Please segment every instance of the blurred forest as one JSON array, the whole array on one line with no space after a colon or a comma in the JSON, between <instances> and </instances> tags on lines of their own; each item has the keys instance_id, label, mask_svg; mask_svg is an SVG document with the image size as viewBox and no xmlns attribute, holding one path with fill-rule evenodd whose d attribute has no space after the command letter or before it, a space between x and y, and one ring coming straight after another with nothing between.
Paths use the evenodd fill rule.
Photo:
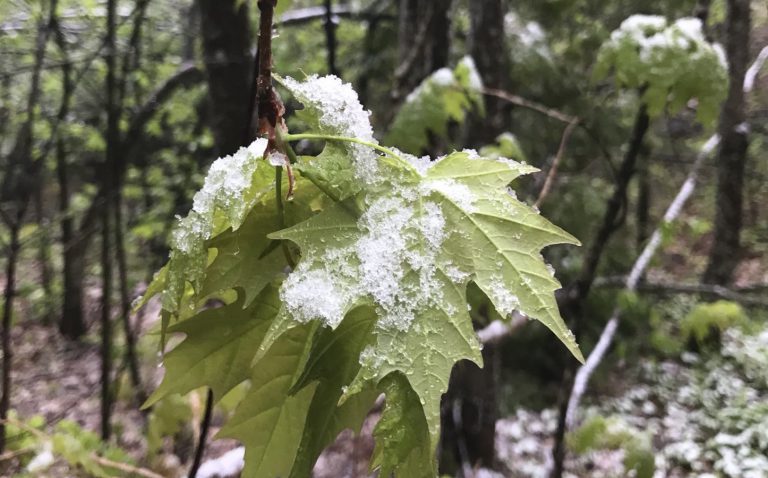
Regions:
<instances>
[{"instance_id":1,"label":"blurred forest","mask_svg":"<svg viewBox=\"0 0 768 478\"><path fill-rule=\"evenodd\" d=\"M294 78L332 74L353 85L381 143L414 155L437 157L466 148L527 163L542 170L515 182L516 196L580 240L583 247L553 246L543 252L563 286L556 296L562 314L588 360L582 368L546 328L518 314L503 318L477 287L468 287L473 322L483 345L484 369L463 361L454 370L441 406L440 474L465 477L768 477L768 146L768 2L753 0L278 0L274 12L272 52L274 74ZM260 7L266 0L0 0L0 215L2 354L0 413L0 476L240 477L244 453L238 440L214 436L247 394L247 382L214 401L206 388L166 397L147 408L140 408L163 378L160 301L156 298L134 308L155 274L169 259L169 236L191 205L214 158L232 154L252 141ZM313 465L316 478L377 476L369 467L381 405L378 401L360 430L344 431ZM289 124L300 104L278 84ZM294 146L301 155L318 154L316 144L301 140Z\"/></svg>"}]
</instances>

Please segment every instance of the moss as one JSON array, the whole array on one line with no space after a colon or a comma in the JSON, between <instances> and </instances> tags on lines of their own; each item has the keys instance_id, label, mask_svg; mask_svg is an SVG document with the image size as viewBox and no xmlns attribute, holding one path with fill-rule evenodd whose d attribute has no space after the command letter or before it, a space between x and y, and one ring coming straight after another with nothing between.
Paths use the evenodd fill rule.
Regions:
<instances>
[{"instance_id":1,"label":"moss","mask_svg":"<svg viewBox=\"0 0 768 478\"><path fill-rule=\"evenodd\" d=\"M634 471L633 476L640 478L651 478L655 471L655 462L649 436L630 426L618 417L605 417L597 415L586 420L583 425L569 434L567 438L567 444L574 453L583 454L593 450L601 449L616 450L624 450L625 453L623 463L626 472Z\"/></svg>"},{"instance_id":2,"label":"moss","mask_svg":"<svg viewBox=\"0 0 768 478\"><path fill-rule=\"evenodd\" d=\"M710 348L715 345L719 348L719 336L728 329L733 327L746 325L748 320L741 306L736 303L722 300L716 302L698 305L688 314L682 320L680 329L682 337L686 343L694 343L699 349Z\"/></svg>"}]
</instances>

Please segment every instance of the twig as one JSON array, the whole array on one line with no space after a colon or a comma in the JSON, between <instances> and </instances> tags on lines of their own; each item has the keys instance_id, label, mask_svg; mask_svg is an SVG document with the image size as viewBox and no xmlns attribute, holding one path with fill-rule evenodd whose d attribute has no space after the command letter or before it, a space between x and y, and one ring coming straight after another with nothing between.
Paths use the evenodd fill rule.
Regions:
<instances>
[{"instance_id":1,"label":"twig","mask_svg":"<svg viewBox=\"0 0 768 478\"><path fill-rule=\"evenodd\" d=\"M138 467L124 463L118 462L93 454L89 457L95 462L103 466L104 466L116 469L132 474L136 474L146 478L164 478L163 476L145 468Z\"/></svg>"},{"instance_id":2,"label":"twig","mask_svg":"<svg viewBox=\"0 0 768 478\"><path fill-rule=\"evenodd\" d=\"M19 456L37 451L35 447L26 447L21 449L12 451L8 451L4 453L0 454L0 462L10 460Z\"/></svg>"},{"instance_id":3,"label":"twig","mask_svg":"<svg viewBox=\"0 0 768 478\"><path fill-rule=\"evenodd\" d=\"M768 46L763 48L754 62L747 71L745 76L744 85L744 92L749 93L753 90L756 79L760 71L768 59Z\"/></svg>"},{"instance_id":4,"label":"twig","mask_svg":"<svg viewBox=\"0 0 768 478\"><path fill-rule=\"evenodd\" d=\"M193 462L188 475L188 478L196 478L202 459L205 448L208 433L212 416L213 402L213 391L209 388L207 392L204 414L201 421L198 442Z\"/></svg>"},{"instance_id":5,"label":"twig","mask_svg":"<svg viewBox=\"0 0 768 478\"><path fill-rule=\"evenodd\" d=\"M459 453L459 459L463 478L474 478L475 475L471 467L470 461L469 452L463 430L462 409L462 402L461 398L455 398L452 402L452 420L454 425L457 442L457 446Z\"/></svg>"},{"instance_id":6,"label":"twig","mask_svg":"<svg viewBox=\"0 0 768 478\"><path fill-rule=\"evenodd\" d=\"M496 344L500 342L511 335L527 323L528 319L527 317L516 312L511 321L510 322L506 322L499 320L495 320L485 327L477 331L479 341L484 345L489 345Z\"/></svg>"},{"instance_id":7,"label":"twig","mask_svg":"<svg viewBox=\"0 0 768 478\"><path fill-rule=\"evenodd\" d=\"M721 286L697 283L677 283L655 282L641 282L636 286L635 290L641 292L664 294L693 294L717 297L739 303L747 306L764 307L768 308L768 301L758 299L740 292L742 289L734 289ZM622 288L626 287L626 279L620 278L617 280L602 280L596 283L596 287L600 286L610 288L620 287Z\"/></svg>"},{"instance_id":8,"label":"twig","mask_svg":"<svg viewBox=\"0 0 768 478\"><path fill-rule=\"evenodd\" d=\"M578 118L561 112L555 109L550 108L522 97L502 90L490 88L485 88L481 91L484 95L493 96L504 100L516 105L539 112L549 117L568 124L574 122L578 122Z\"/></svg>"},{"instance_id":9,"label":"twig","mask_svg":"<svg viewBox=\"0 0 768 478\"><path fill-rule=\"evenodd\" d=\"M579 118L574 118L566 127L563 133L557 154L548 173L543 186L535 203L535 207L539 208L549 193L557 175L558 169L570 140L573 131L579 122Z\"/></svg>"}]
</instances>

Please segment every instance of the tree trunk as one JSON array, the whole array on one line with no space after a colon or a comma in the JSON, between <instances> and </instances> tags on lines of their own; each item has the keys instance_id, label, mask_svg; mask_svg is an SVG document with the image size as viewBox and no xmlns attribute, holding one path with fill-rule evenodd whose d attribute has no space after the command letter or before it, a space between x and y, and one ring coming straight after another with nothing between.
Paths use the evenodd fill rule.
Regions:
<instances>
[{"instance_id":1,"label":"tree trunk","mask_svg":"<svg viewBox=\"0 0 768 478\"><path fill-rule=\"evenodd\" d=\"M449 388L442 401L442 429L440 455L440 473L455 476L459 470L478 467L492 469L496 467L495 450L495 424L498 418L497 388L496 377L498 370L498 351L496 346L488 344L482 350L484 365L482 369L467 361L460 362L452 371Z\"/></svg>"},{"instance_id":2,"label":"tree trunk","mask_svg":"<svg viewBox=\"0 0 768 478\"><path fill-rule=\"evenodd\" d=\"M43 205L43 190L42 185L45 181L44 174L41 174L39 179L42 186L35 189L33 197L34 210L39 229L38 238L38 264L40 268L40 283L42 287L44 295L43 303L44 307L42 318L45 323L50 323L54 307L52 288L52 277L50 257L50 248L49 225L45 213Z\"/></svg>"},{"instance_id":3,"label":"tree trunk","mask_svg":"<svg viewBox=\"0 0 768 478\"><path fill-rule=\"evenodd\" d=\"M336 62L337 45L336 32L336 26L334 22L334 18L332 8L333 4L333 0L324 0L325 15L324 22L324 27L326 39L327 63L329 74L337 76L341 76L340 75Z\"/></svg>"},{"instance_id":4,"label":"tree trunk","mask_svg":"<svg viewBox=\"0 0 768 478\"><path fill-rule=\"evenodd\" d=\"M453 0L400 0L399 5L398 21L399 29L398 37L400 62L395 72L395 82L392 94L394 101L399 102L425 78L434 71L448 64L450 40L450 20L448 14Z\"/></svg>"},{"instance_id":5,"label":"tree trunk","mask_svg":"<svg viewBox=\"0 0 768 478\"><path fill-rule=\"evenodd\" d=\"M505 90L509 88L510 59L507 55L508 49L505 44L504 29L505 8L503 0L474 0L469 3L470 22L469 51L486 88ZM474 115L467 127L467 142L469 146L477 147L494 142L497 136L509 128L508 119L510 104L497 97L485 96L486 118L480 118Z\"/></svg>"},{"instance_id":6,"label":"tree trunk","mask_svg":"<svg viewBox=\"0 0 768 478\"><path fill-rule=\"evenodd\" d=\"M110 236L112 230L110 225L117 185L114 181L117 163L116 159L119 136L118 86L116 76L116 27L115 20L117 0L107 0L106 65L106 110L107 114L106 153L103 174L104 205L101 211L101 247L102 288L101 307L101 437L106 442L111 435L112 385L112 334L111 311L112 275Z\"/></svg>"},{"instance_id":7,"label":"tree trunk","mask_svg":"<svg viewBox=\"0 0 768 478\"><path fill-rule=\"evenodd\" d=\"M211 124L219 155L233 154L242 144L243 139L248 135L248 116L252 66L251 45L251 34L247 3L236 0L198 0L201 18L203 52L206 68L211 108Z\"/></svg>"},{"instance_id":8,"label":"tree trunk","mask_svg":"<svg viewBox=\"0 0 768 478\"><path fill-rule=\"evenodd\" d=\"M5 431L5 421L8 417L10 407L12 360L13 355L12 351L11 336L13 305L16 292L15 287L17 261L20 249L19 232L21 221L21 215L9 225L10 242L5 272L6 280L3 297L4 301L2 321L2 350L3 354L2 373L2 396L0 396L0 453L5 451L6 436Z\"/></svg>"},{"instance_id":9,"label":"tree trunk","mask_svg":"<svg viewBox=\"0 0 768 478\"><path fill-rule=\"evenodd\" d=\"M726 49L729 65L729 91L720 116L719 129L721 141L716 162L718 175L714 237L708 265L702 280L709 284L725 285L731 282L734 271L740 260L740 237L742 226L743 186L748 144L748 126L746 122L746 114L745 95L743 85L748 63L751 21L750 0L728 0L728 11Z\"/></svg>"}]
</instances>

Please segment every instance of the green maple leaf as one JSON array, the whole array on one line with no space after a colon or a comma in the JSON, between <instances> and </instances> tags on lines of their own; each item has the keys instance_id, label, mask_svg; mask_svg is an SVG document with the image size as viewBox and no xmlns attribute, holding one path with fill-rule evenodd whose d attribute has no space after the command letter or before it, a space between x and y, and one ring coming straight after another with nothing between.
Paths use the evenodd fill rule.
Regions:
<instances>
[{"instance_id":1,"label":"green maple leaf","mask_svg":"<svg viewBox=\"0 0 768 478\"><path fill-rule=\"evenodd\" d=\"M279 230L285 225L295 224L311 216L321 193L313 184L301 177L295 179L295 193L291 200L285 202L282 218L277 212L278 208L273 194L254 205L250 213L240 227L228 229L208 242L206 247L217 249L216 259L205 269L203 282L198 295L204 297L221 290L237 288L243 291L244 295L243 307L248 307L253 299L268 284L284 271L286 264L285 252L279 243L267 237L268 233ZM285 177L283 191L289 186Z\"/></svg>"},{"instance_id":2,"label":"green maple leaf","mask_svg":"<svg viewBox=\"0 0 768 478\"><path fill-rule=\"evenodd\" d=\"M360 368L359 355L370 336L375 320L375 315L370 308L358 308L349 313L337 329L324 328L319 333L313 343L305 369L291 391L295 393L311 383L318 382L308 413L303 437L291 475L294 478L309 476L317 458L328 443L332 443L341 431L348 429L359 431L378 394L375 390L364 390L341 405L337 405L344 388L354 377Z\"/></svg>"},{"instance_id":3,"label":"green maple leaf","mask_svg":"<svg viewBox=\"0 0 768 478\"><path fill-rule=\"evenodd\" d=\"M171 260L157 280L165 283L165 313L178 315L182 297L194 309L206 295L237 288L238 301L230 305L198 314L170 329L188 337L166 357L166 378L152 399L209 385L218 397L248 378L252 385L221 434L241 440L246 448L244 476L307 476L321 450L344 428L358 429L378 393L386 393L386 407L375 433L377 444L373 466L400 476L434 476L436 469L434 453L439 438L440 402L455 362L465 359L481 364L480 348L468 310L466 293L470 284L483 291L501 315L508 317L516 310L542 322L582 361L581 353L558 312L553 292L560 287L540 253L545 246L579 242L515 198L507 185L535 168L501 158L479 158L475 152L457 152L431 163L377 146L365 112L352 89L335 78L310 77L307 81L283 80L285 86L306 106L301 114L313 132L280 139L326 139L327 144L319 158L301 158L295 168L314 184L300 187L294 205L279 211L270 191L274 192L274 170L263 161L254 163L255 153L228 160L212 170L190 216L183 220L174 238ZM278 299L269 283L286 268L289 242L298 246L302 259L280 284ZM221 169L234 161L238 168L229 176ZM318 190L334 201L317 201Z\"/></svg>"},{"instance_id":4,"label":"green maple leaf","mask_svg":"<svg viewBox=\"0 0 768 478\"><path fill-rule=\"evenodd\" d=\"M429 445L430 441L424 417L420 410L419 397L411 388L403 374L396 373L388 376L379 384L386 397L386 404L382 415L373 432L376 443L371 463L372 468L377 467L381 470L378 476L390 476L393 472L398 476L417 478L427 478L436 476L436 465L432 450Z\"/></svg>"},{"instance_id":5,"label":"green maple leaf","mask_svg":"<svg viewBox=\"0 0 768 478\"><path fill-rule=\"evenodd\" d=\"M385 188L374 188L357 202L365 206L360 217L339 204L296 226L270 236L295 242L304 253L301 263L282 285L283 312L263 344L267 345L292 325L318 319L333 327L353 308L366 303L376 308L379 317L370 346L362 354L363 367L347 392L347 397L397 371L405 375L420 398L434 449L439 437L439 399L446 390L451 369L456 362L465 358L481 364L479 348L467 310L465 291L470 280L474 281L505 316L516 310L541 321L556 334L581 361L581 353L559 315L553 291L560 287L539 253L546 245L578 242L507 192L506 185L519 176L534 169L514 162L472 158L469 153L453 153L421 174L413 172L404 181L402 173Z\"/></svg>"},{"instance_id":6,"label":"green maple leaf","mask_svg":"<svg viewBox=\"0 0 768 478\"><path fill-rule=\"evenodd\" d=\"M293 329L285 334L271 346L269 351L253 369L251 376L251 387L232 417L221 431L220 436L235 438L245 445L245 466L242 476L253 477L268 477L289 476L301 441L316 384L310 384L294 394L290 393L293 384L302 373L315 327L307 325Z\"/></svg>"},{"instance_id":7,"label":"green maple leaf","mask_svg":"<svg viewBox=\"0 0 768 478\"><path fill-rule=\"evenodd\" d=\"M191 283L195 292L201 289L208 261L208 252L207 241L228 229L237 230L255 205L274 190L274 167L262 159L268 143L265 139L258 139L246 148L242 148L233 155L218 159L212 164L202 189L195 195L193 208L187 216L180 220L171 237L172 250L168 264L163 295L164 309L174 312L178 311L187 283Z\"/></svg>"},{"instance_id":8,"label":"green maple leaf","mask_svg":"<svg viewBox=\"0 0 768 478\"><path fill-rule=\"evenodd\" d=\"M232 304L204 311L169 328L169 333L182 333L186 335L185 339L164 357L165 375L161 384L154 392L145 405L150 406L170 394L184 394L200 387L207 386L213 390L216 399L220 399L235 386L249 378L250 366L256 351L279 308L279 301L277 291L274 287L267 287L256 299L250 307L243 308L243 298Z\"/></svg>"}]
</instances>

